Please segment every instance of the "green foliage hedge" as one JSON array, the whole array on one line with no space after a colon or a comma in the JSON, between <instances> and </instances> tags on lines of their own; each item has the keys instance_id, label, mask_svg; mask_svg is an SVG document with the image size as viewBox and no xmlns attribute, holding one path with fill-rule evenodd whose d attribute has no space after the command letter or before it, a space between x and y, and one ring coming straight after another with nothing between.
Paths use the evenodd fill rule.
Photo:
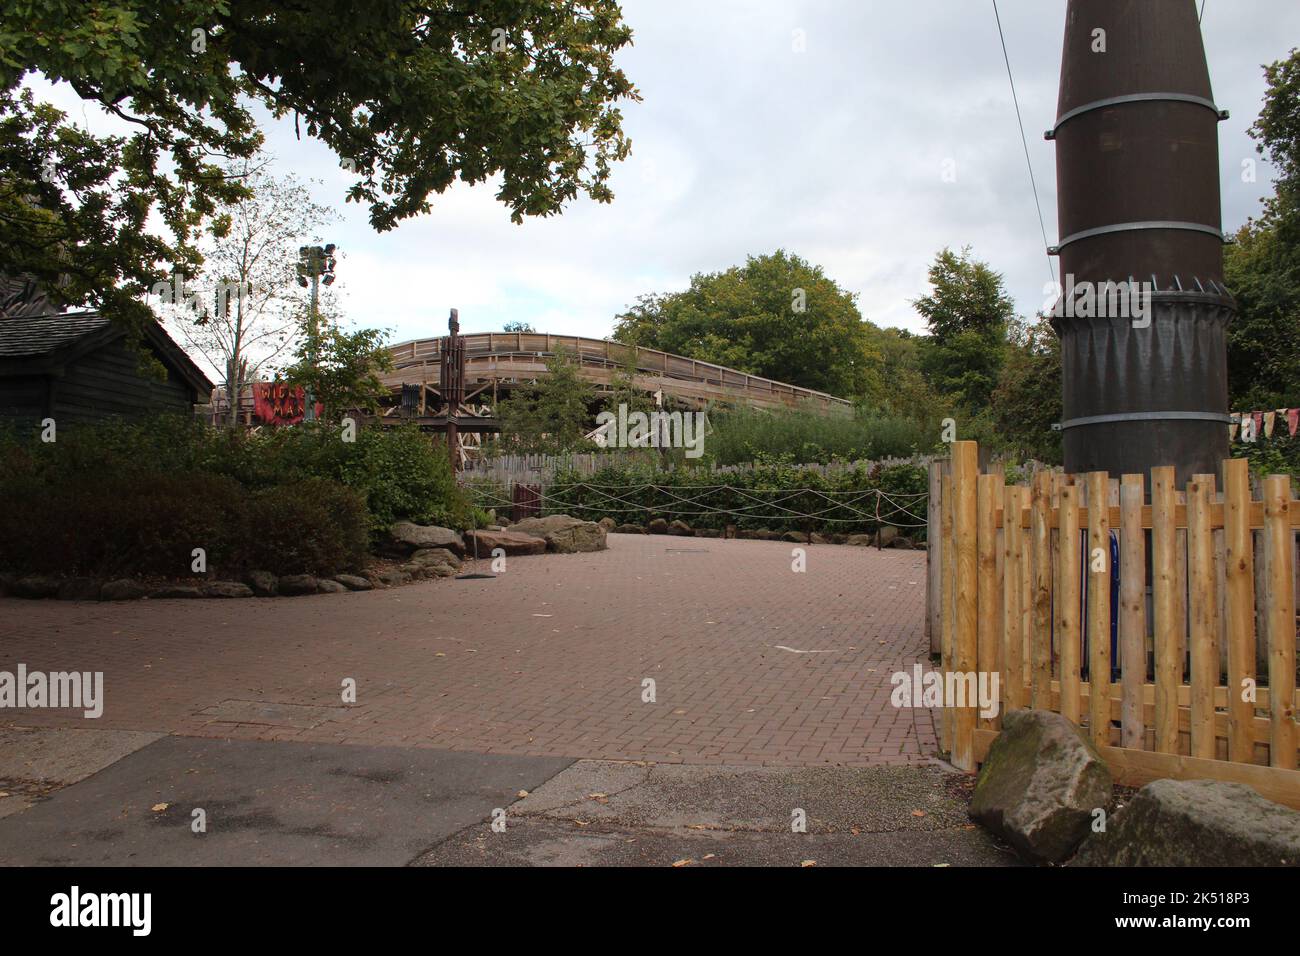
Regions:
<instances>
[{"instance_id":1,"label":"green foliage hedge","mask_svg":"<svg viewBox=\"0 0 1300 956\"><path fill-rule=\"evenodd\" d=\"M55 442L44 444L35 436L0 431L0 557L0 569L16 574L188 576L194 547L205 549L208 567L227 577L258 568L277 573L333 573L361 568L372 536L400 519L462 527L470 520L469 508L457 488L444 450L412 427L361 430L353 443L341 441L338 426L313 425L251 433L212 428L185 418L165 417L141 422L60 428Z\"/></svg>"},{"instance_id":2,"label":"green foliage hedge","mask_svg":"<svg viewBox=\"0 0 1300 956\"><path fill-rule=\"evenodd\" d=\"M932 449L937 443L939 431L927 432L916 421L898 416L881 415L859 407L850 414L829 414L812 410L760 411L744 407L710 414L710 430L704 441L704 458L720 465L733 465L776 459L802 464L907 457Z\"/></svg>"},{"instance_id":3,"label":"green foliage hedge","mask_svg":"<svg viewBox=\"0 0 1300 956\"><path fill-rule=\"evenodd\" d=\"M663 471L634 468L606 468L590 476L560 473L546 491L545 513L565 513L592 521L608 516L617 522L643 525L655 518L680 519L695 528L721 529L729 523L741 528L830 533L867 533L889 523L916 539L924 539L924 524L927 503L928 477L925 466L908 464L862 467L826 475L817 470L782 464L735 472L716 472L685 468ZM916 498L900 498L894 503L881 499L881 521L875 520L876 490L889 495L921 495ZM900 505L920 519L897 510Z\"/></svg>"}]
</instances>

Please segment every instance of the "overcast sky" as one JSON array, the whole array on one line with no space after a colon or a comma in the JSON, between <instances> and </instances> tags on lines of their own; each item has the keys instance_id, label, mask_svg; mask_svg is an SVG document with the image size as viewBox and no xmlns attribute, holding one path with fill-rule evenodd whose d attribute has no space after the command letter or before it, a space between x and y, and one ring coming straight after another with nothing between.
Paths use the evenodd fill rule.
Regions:
<instances>
[{"instance_id":1,"label":"overcast sky","mask_svg":"<svg viewBox=\"0 0 1300 956\"><path fill-rule=\"evenodd\" d=\"M1048 268L990 0L623 0L625 16L636 37L618 61L645 99L622 106L633 155L614 172L612 205L577 200L560 216L513 225L490 184L454 188L435 202L431 213L381 235L370 230L364 210L342 200L349 177L320 143L293 138L292 120L268 122L268 145L283 169L322 181L312 187L317 200L338 206L344 218L323 237L343 249L337 289L352 325L391 328L394 341L445 334L447 310L458 307L464 332L496 330L519 319L542 331L603 337L611 332L615 316L642 294L684 289L693 273L720 270L782 247L824 267L830 277L858 296L863 316L880 325L923 328L909 301L926 291L926 268L941 247L967 245L1002 274L1023 315L1041 307ZM1257 183L1242 183L1241 161L1257 154L1246 132L1259 111L1264 88L1260 65L1284 57L1300 39L1300 4L1293 0L1207 0L1203 26L1216 101L1233 115L1219 127L1225 228L1234 229L1256 212L1272 171L1261 164ZM1041 137L1054 118L1066 0L999 0L1049 241L1057 240L1054 147ZM948 159L955 162L956 182L943 181Z\"/></svg>"}]
</instances>

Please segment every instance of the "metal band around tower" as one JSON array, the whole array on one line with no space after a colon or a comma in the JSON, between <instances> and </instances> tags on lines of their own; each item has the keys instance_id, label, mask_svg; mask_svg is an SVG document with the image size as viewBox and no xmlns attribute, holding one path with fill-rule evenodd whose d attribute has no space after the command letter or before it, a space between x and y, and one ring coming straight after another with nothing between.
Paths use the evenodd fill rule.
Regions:
<instances>
[{"instance_id":1,"label":"metal band around tower","mask_svg":"<svg viewBox=\"0 0 1300 956\"><path fill-rule=\"evenodd\" d=\"M1074 242L1098 236L1121 232L1148 230L1181 230L1202 232L1218 238L1221 242L1225 240L1224 234L1220 229L1200 223L1180 221L1138 221L1097 227L1073 233L1060 240L1057 245L1049 247L1048 253L1056 256L1062 248Z\"/></svg>"},{"instance_id":2,"label":"metal band around tower","mask_svg":"<svg viewBox=\"0 0 1300 956\"><path fill-rule=\"evenodd\" d=\"M1045 138L1049 140L1055 139L1057 133L1063 124L1076 116L1092 111L1133 102L1180 102L1203 106L1213 111L1218 119L1223 120L1228 118L1229 114L1227 110L1220 110L1212 100L1191 94L1159 92L1151 92L1124 95L1097 100L1074 108L1060 117L1053 128L1045 133Z\"/></svg>"},{"instance_id":3,"label":"metal band around tower","mask_svg":"<svg viewBox=\"0 0 1300 956\"><path fill-rule=\"evenodd\" d=\"M1228 414L1208 411L1155 411L1153 412L1130 412L1081 417L1068 420L1061 424L1061 430L1089 425L1129 421L1152 421L1175 420L1210 421L1230 425L1231 419Z\"/></svg>"}]
</instances>

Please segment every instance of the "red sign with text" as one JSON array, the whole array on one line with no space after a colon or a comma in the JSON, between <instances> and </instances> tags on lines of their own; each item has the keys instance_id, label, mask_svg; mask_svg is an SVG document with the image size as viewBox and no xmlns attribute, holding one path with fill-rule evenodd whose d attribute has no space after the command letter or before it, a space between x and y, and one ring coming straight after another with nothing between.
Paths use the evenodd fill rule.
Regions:
<instances>
[{"instance_id":1,"label":"red sign with text","mask_svg":"<svg viewBox=\"0 0 1300 956\"><path fill-rule=\"evenodd\" d=\"M296 424L302 421L305 413L305 395L302 386L292 387L283 382L259 382L252 384L255 419L264 424L285 425ZM316 402L316 414L318 418L323 414L323 404Z\"/></svg>"}]
</instances>

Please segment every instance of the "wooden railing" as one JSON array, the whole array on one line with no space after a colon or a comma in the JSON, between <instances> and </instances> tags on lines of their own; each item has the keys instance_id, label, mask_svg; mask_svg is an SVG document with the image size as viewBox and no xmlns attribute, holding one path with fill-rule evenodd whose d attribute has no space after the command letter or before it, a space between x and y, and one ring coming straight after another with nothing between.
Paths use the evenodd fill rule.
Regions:
<instances>
[{"instance_id":1,"label":"wooden railing","mask_svg":"<svg viewBox=\"0 0 1300 956\"><path fill-rule=\"evenodd\" d=\"M691 393L702 398L732 399L743 397L763 406L809 404L829 409L850 410L852 402L826 393L768 379L726 367L657 350L607 340L539 333L480 333L463 335L468 373L471 377L534 375L545 371L544 360L561 349L573 356L582 369L608 374L633 364L638 377L672 389L677 383L692 386ZM398 385L403 382L436 385L440 372L440 338L431 338L399 343L388 348L395 369L383 377L387 384Z\"/></svg>"},{"instance_id":2,"label":"wooden railing","mask_svg":"<svg viewBox=\"0 0 1300 956\"><path fill-rule=\"evenodd\" d=\"M947 474L938 474L939 500L931 515L939 538L932 587L937 588L942 668L946 674L999 674L1001 712L1023 706L1057 711L1086 731L1122 784L1138 785L1160 777L1221 779L1248 783L1270 799L1300 808L1296 682L1297 531L1300 513L1287 475L1264 478L1259 501L1253 498L1246 460L1223 462L1224 491L1216 490L1216 475L1196 475L1180 491L1171 466L1151 469L1149 502L1145 475L1126 475L1118 481L1103 473L1072 476L1042 469L1027 486L1006 486L1000 473L979 474L976 443L955 442ZM1000 717L982 718L974 706L944 708L940 721L943 744L959 769L975 770L999 732Z\"/></svg>"}]
</instances>

